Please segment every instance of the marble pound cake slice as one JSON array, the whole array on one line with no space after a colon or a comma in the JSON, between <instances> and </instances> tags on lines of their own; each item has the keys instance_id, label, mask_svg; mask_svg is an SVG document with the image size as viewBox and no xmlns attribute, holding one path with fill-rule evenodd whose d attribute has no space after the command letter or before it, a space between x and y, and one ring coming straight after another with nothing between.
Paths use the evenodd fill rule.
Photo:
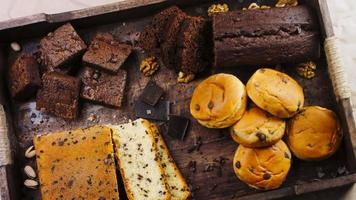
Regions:
<instances>
[{"instance_id":1,"label":"marble pound cake slice","mask_svg":"<svg viewBox=\"0 0 356 200\"><path fill-rule=\"evenodd\" d=\"M103 126L95 126L90 128L52 133L34 138L34 144L36 151L36 158L39 175L39 179L41 187L42 200L67 199L103 199L118 200L119 198L113 147L111 133L111 129Z\"/></svg>"},{"instance_id":2,"label":"marble pound cake slice","mask_svg":"<svg viewBox=\"0 0 356 200\"><path fill-rule=\"evenodd\" d=\"M116 149L115 153L119 166L126 193L129 200L167 200L171 199L171 194L168 188L168 184L167 184L162 166L158 159L157 146L154 137L154 131L147 120L141 119L125 124L119 125L108 125L113 131L113 138Z\"/></svg>"},{"instance_id":3,"label":"marble pound cake slice","mask_svg":"<svg viewBox=\"0 0 356 200\"><path fill-rule=\"evenodd\" d=\"M150 129L153 130L154 136L158 151L158 155L159 161L160 161L164 171L165 177L167 183L172 197L170 198L173 200L185 200L189 198L191 194L191 192L183 176L178 168L169 152L169 150L162 136L159 132L157 126L151 122Z\"/></svg>"}]
</instances>

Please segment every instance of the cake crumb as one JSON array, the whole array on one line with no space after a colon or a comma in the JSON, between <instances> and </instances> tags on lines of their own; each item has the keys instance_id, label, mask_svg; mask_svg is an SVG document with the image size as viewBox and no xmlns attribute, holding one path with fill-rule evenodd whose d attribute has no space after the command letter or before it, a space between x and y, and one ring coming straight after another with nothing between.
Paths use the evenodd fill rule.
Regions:
<instances>
[{"instance_id":1,"label":"cake crumb","mask_svg":"<svg viewBox=\"0 0 356 200\"><path fill-rule=\"evenodd\" d=\"M155 57L150 57L146 58L141 62L140 66L140 70L143 74L144 76L148 76L147 77L152 75L158 70L159 66L157 62Z\"/></svg>"},{"instance_id":2,"label":"cake crumb","mask_svg":"<svg viewBox=\"0 0 356 200\"><path fill-rule=\"evenodd\" d=\"M304 78L309 79L310 79L316 76L316 71L317 67L315 63L313 61L309 61L309 62L302 63L297 66L296 70L298 74L299 75Z\"/></svg>"},{"instance_id":3,"label":"cake crumb","mask_svg":"<svg viewBox=\"0 0 356 200\"><path fill-rule=\"evenodd\" d=\"M227 4L212 4L208 9L208 16L211 16L216 13L224 12L228 12L229 10L229 8Z\"/></svg>"},{"instance_id":4,"label":"cake crumb","mask_svg":"<svg viewBox=\"0 0 356 200\"><path fill-rule=\"evenodd\" d=\"M178 83L188 83L194 79L195 77L195 75L193 74L187 74L183 72L179 72L177 80Z\"/></svg>"},{"instance_id":5,"label":"cake crumb","mask_svg":"<svg viewBox=\"0 0 356 200\"><path fill-rule=\"evenodd\" d=\"M298 0L279 0L275 6L278 7L293 6L297 6L298 4Z\"/></svg>"},{"instance_id":6,"label":"cake crumb","mask_svg":"<svg viewBox=\"0 0 356 200\"><path fill-rule=\"evenodd\" d=\"M99 122L99 118L96 114L92 113L91 113L89 117L88 116L87 120L93 122L97 122L95 123Z\"/></svg>"}]
</instances>

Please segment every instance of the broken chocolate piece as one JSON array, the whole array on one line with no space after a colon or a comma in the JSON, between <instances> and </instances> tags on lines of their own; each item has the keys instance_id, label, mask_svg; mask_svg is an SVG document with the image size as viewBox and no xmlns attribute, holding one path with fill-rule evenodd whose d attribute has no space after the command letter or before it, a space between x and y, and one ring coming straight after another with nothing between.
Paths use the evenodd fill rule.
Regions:
<instances>
[{"instance_id":1,"label":"broken chocolate piece","mask_svg":"<svg viewBox=\"0 0 356 200\"><path fill-rule=\"evenodd\" d=\"M183 141L187 132L190 121L189 119L181 116L171 115L169 116L168 127L168 133L171 137L182 140Z\"/></svg>"},{"instance_id":2,"label":"broken chocolate piece","mask_svg":"<svg viewBox=\"0 0 356 200\"><path fill-rule=\"evenodd\" d=\"M170 102L168 101L159 101L155 106L151 106L141 101L137 101L134 106L136 117L147 119L164 121L168 121L170 109Z\"/></svg>"},{"instance_id":3,"label":"broken chocolate piece","mask_svg":"<svg viewBox=\"0 0 356 200\"><path fill-rule=\"evenodd\" d=\"M152 106L155 106L163 94L164 94L164 90L160 87L152 80L148 82L141 95L140 98L142 101Z\"/></svg>"}]
</instances>

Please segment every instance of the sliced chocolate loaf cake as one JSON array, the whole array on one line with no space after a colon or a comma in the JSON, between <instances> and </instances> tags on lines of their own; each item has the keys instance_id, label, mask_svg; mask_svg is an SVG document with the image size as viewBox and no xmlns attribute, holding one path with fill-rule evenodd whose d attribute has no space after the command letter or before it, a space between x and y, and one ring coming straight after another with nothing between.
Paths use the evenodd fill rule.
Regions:
<instances>
[{"instance_id":1,"label":"sliced chocolate loaf cake","mask_svg":"<svg viewBox=\"0 0 356 200\"><path fill-rule=\"evenodd\" d=\"M200 17L189 17L184 20L180 32L177 37L177 55L179 71L185 74L196 74L204 70L207 64L207 62L205 57L205 53L204 49L207 48L206 43L205 36L207 21Z\"/></svg>"},{"instance_id":2,"label":"sliced chocolate loaf cake","mask_svg":"<svg viewBox=\"0 0 356 200\"><path fill-rule=\"evenodd\" d=\"M253 65L266 65L284 63L298 63L310 60L318 59L320 55L320 46L318 24L312 10L305 6L294 6L296 7L277 8L257 10L242 10L223 13L219 13L213 16L213 33L214 43L215 67L227 67Z\"/></svg>"},{"instance_id":3,"label":"sliced chocolate loaf cake","mask_svg":"<svg viewBox=\"0 0 356 200\"><path fill-rule=\"evenodd\" d=\"M178 71L180 67L177 63L177 37L184 21L188 17L185 13L181 12L182 13L178 13L172 18L167 22L165 30L162 35L161 55L162 60L165 66L169 68L175 69Z\"/></svg>"},{"instance_id":4,"label":"sliced chocolate loaf cake","mask_svg":"<svg viewBox=\"0 0 356 200\"><path fill-rule=\"evenodd\" d=\"M166 26L167 22L171 20L173 17L182 12L178 7L174 6L172 6L160 12L154 16L152 22L147 26L145 28L143 32L141 32L138 43L138 46L145 50L148 54L152 55L156 55L159 54L162 41L162 35L165 31Z\"/></svg>"}]
</instances>

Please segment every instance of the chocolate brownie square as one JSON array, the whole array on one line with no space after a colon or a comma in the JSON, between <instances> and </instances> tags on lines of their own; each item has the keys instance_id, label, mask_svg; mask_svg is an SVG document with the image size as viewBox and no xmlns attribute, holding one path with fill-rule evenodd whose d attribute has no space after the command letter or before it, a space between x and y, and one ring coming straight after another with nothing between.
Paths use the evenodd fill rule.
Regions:
<instances>
[{"instance_id":1,"label":"chocolate brownie square","mask_svg":"<svg viewBox=\"0 0 356 200\"><path fill-rule=\"evenodd\" d=\"M34 95L39 87L41 86L41 81L39 71L39 66L34 57L30 55L26 54L21 54L9 68L8 73L8 84L11 97L17 100L26 100Z\"/></svg>"},{"instance_id":2,"label":"chocolate brownie square","mask_svg":"<svg viewBox=\"0 0 356 200\"><path fill-rule=\"evenodd\" d=\"M114 38L111 34L107 33L98 33L94 38L89 47L87 52L83 55L83 62L88 66L104 70L110 73L117 73L119 69L129 56L131 53L133 48L129 45L120 43L116 40Z\"/></svg>"},{"instance_id":3,"label":"chocolate brownie square","mask_svg":"<svg viewBox=\"0 0 356 200\"><path fill-rule=\"evenodd\" d=\"M39 48L39 54L41 63L45 68L44 72L57 71L62 71L59 69L67 63L74 59L79 57L84 51L87 47L83 40L82 40L73 27L69 22L54 31L50 33L40 41Z\"/></svg>"},{"instance_id":4,"label":"chocolate brownie square","mask_svg":"<svg viewBox=\"0 0 356 200\"><path fill-rule=\"evenodd\" d=\"M116 107L121 107L124 96L125 89L127 77L127 71L119 69L116 75L106 73L89 67L85 67L80 73L80 75L83 85L80 96L84 99L101 104Z\"/></svg>"},{"instance_id":5,"label":"chocolate brownie square","mask_svg":"<svg viewBox=\"0 0 356 200\"><path fill-rule=\"evenodd\" d=\"M69 119L73 119L77 117L78 113L78 107L80 88L81 83L79 78L71 77L71 76L56 72L50 72L43 75L42 80L42 88L38 92L37 97L36 108L41 111L50 113L62 118Z\"/></svg>"}]
</instances>

